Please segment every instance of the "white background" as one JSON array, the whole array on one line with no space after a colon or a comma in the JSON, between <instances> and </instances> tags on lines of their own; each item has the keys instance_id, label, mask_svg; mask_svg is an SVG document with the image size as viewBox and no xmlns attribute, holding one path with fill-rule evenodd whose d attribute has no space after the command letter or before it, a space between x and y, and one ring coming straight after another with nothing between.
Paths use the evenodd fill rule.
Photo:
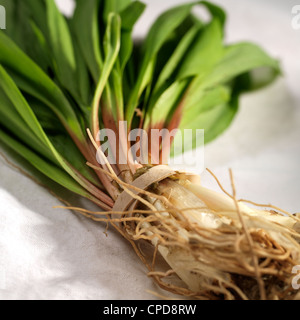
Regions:
<instances>
[{"instance_id":1,"label":"white background","mask_svg":"<svg viewBox=\"0 0 300 320\"><path fill-rule=\"evenodd\" d=\"M147 277L145 268L139 261L128 244L110 228L108 238L102 233L106 227L102 224L97 224L69 212L52 208L60 203L43 189L19 173L7 166L4 161L0 161L0 299L151 299L156 298L145 290L159 291ZM250 40L262 45L269 53L281 60L284 75L273 85L261 91L243 97L238 115L231 126L222 136L206 147L205 165L216 173L225 186L229 188L228 168L233 168L239 197L262 203L271 203L292 212L300 212L300 178L300 104L300 30L294 30L291 25L292 15L292 7L300 2L287 0L276 1L240 0L217 0L229 14L227 29L227 42ZM171 5L184 2L175 0L148 0L148 9L134 31L136 36L143 36L150 25L160 11L167 8ZM202 175L204 185L218 190L215 183L207 173ZM73 11L68 1L59 1L61 8L67 12Z\"/></svg>"}]
</instances>

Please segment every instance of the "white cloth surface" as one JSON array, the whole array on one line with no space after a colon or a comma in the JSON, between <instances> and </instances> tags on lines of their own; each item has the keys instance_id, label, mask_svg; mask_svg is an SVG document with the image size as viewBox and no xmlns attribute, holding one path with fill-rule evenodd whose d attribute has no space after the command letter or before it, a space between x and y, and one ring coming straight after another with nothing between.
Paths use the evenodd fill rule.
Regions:
<instances>
[{"instance_id":1,"label":"white cloth surface","mask_svg":"<svg viewBox=\"0 0 300 320\"><path fill-rule=\"evenodd\" d=\"M104 234L105 225L93 222L64 210L52 208L62 204L42 188L0 160L0 299L157 299L146 290L161 292L146 275L146 269L125 240L110 228L107 238ZM300 30L294 30L291 25L292 16L291 9L298 1L244 0L217 0L228 11L227 41L250 40L262 45L267 51L281 60L284 76L273 85L259 92L243 97L238 115L229 129L219 138L205 148L205 165L215 172L226 188L230 188L228 168L233 168L239 197L249 199L261 203L271 203L292 212L300 212L299 196L300 182L299 162L300 158L300 59ZM138 36L142 36L159 12L173 4L185 2L176 0L147 0L148 8L143 19L138 24L134 33ZM202 173L203 185L218 190L215 181L206 173ZM69 1L58 1L64 10L69 10Z\"/></svg>"}]
</instances>

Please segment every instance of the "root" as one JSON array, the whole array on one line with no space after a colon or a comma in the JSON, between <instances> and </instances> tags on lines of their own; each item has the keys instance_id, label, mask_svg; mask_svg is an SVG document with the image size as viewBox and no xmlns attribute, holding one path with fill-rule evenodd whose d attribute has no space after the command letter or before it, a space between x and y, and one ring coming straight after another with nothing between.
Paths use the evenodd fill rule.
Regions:
<instances>
[{"instance_id":1,"label":"root","mask_svg":"<svg viewBox=\"0 0 300 320\"><path fill-rule=\"evenodd\" d=\"M260 268L258 264L258 258L254 250L254 245L253 240L249 232L242 214L237 200L236 197L236 190L233 175L231 169L230 172L230 176L233 194L232 197L235 203L237 213L238 213L239 218L242 225L243 230L245 234L250 247L252 257L255 270L255 273L259 288L261 300L266 300L266 294L263 281L261 276L261 272Z\"/></svg>"},{"instance_id":2,"label":"root","mask_svg":"<svg viewBox=\"0 0 300 320\"><path fill-rule=\"evenodd\" d=\"M221 210L214 209L187 188L190 182L182 174L166 178L157 183L153 183L145 190L134 185L140 176L130 185L121 180L112 172L106 172L131 199L130 205L125 201L125 207L106 212L95 212L73 207L65 207L65 209L77 210L85 216L96 221L109 222L130 242L138 256L148 269L148 274L157 284L161 288L177 295L203 300L256 300L299 299L299 293L291 287L293 275L291 272L293 267L300 264L300 233L292 228L300 219L292 215L283 217L284 210L270 212L246 207L236 197L236 190L232 173L230 170L232 195L226 191L218 180L217 181L229 201L229 206ZM146 257L138 243L142 240L152 244L153 253ZM163 265L159 261L162 257L168 263Z\"/></svg>"},{"instance_id":3,"label":"root","mask_svg":"<svg viewBox=\"0 0 300 320\"><path fill-rule=\"evenodd\" d=\"M282 212L282 213L287 215L291 218L298 222L300 222L300 218L299 218L295 215L288 212L276 206L269 204L259 204L249 200L241 199L237 201L241 202L248 203L258 207L262 207L269 208L276 210L274 213Z\"/></svg>"}]
</instances>

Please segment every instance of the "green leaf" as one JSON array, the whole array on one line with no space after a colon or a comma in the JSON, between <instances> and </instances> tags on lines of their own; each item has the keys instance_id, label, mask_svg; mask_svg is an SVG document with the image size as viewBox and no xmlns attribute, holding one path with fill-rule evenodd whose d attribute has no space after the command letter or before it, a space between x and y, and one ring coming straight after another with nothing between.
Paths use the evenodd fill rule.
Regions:
<instances>
[{"instance_id":1,"label":"green leaf","mask_svg":"<svg viewBox=\"0 0 300 320\"><path fill-rule=\"evenodd\" d=\"M270 73L270 78L274 80L274 76L278 75L280 71L279 63L268 55L259 47L253 44L249 43L237 43L239 44L232 45L226 48L224 57L222 60L214 69L205 80L205 87L211 87L217 85L221 83L225 83L242 74L255 69L264 68L268 68Z\"/></svg>"},{"instance_id":2,"label":"green leaf","mask_svg":"<svg viewBox=\"0 0 300 320\"><path fill-rule=\"evenodd\" d=\"M144 11L146 7L147 6L143 3L139 1L135 1L131 3L122 11L120 11L120 15L122 23L122 31L132 31L133 28L137 21Z\"/></svg>"},{"instance_id":3,"label":"green leaf","mask_svg":"<svg viewBox=\"0 0 300 320\"><path fill-rule=\"evenodd\" d=\"M208 111L201 112L192 120L188 122L183 120L180 129L183 134L175 136L174 145L181 145L178 139L182 139L181 143L185 143L184 138L184 129L191 129L193 133L193 137L190 143L185 144L185 152L189 151L188 148L193 149L200 147L197 143L197 139L196 130L203 129L204 131L204 137L205 143L209 143L217 137L227 129L230 125L236 114L238 110L238 94L234 94L229 102L216 105L212 108L203 108ZM172 151L171 157L180 155L182 152L182 150L176 149Z\"/></svg>"},{"instance_id":4,"label":"green leaf","mask_svg":"<svg viewBox=\"0 0 300 320\"><path fill-rule=\"evenodd\" d=\"M226 14L224 10L220 7L210 2L205 1L201 1L201 4L205 6L209 11L212 17L218 19L222 27L222 29L224 28L226 21Z\"/></svg>"},{"instance_id":5,"label":"green leaf","mask_svg":"<svg viewBox=\"0 0 300 320\"><path fill-rule=\"evenodd\" d=\"M178 91L176 88L182 86L182 82L180 80L194 76L203 76L209 73L214 66L221 58L223 54L222 35L222 31L218 20L214 20L204 28L197 26L191 29L181 41L159 79L157 86L162 85L162 89L167 84L167 80L171 73L177 65L180 65L176 75L174 75L173 84L164 93L159 99L154 107L155 110L152 110L152 105L155 100L156 96L153 94L149 109L153 123L160 123L169 116L172 109L175 110L176 108L175 102L179 103L178 99L182 94L182 89ZM189 99L190 101L193 97L192 93L188 92L185 103L188 107L190 104ZM179 63L179 60L185 54L183 62ZM186 88L188 82L185 81L182 88ZM201 93L199 89L197 92L197 98ZM156 95L160 93L159 90ZM164 97L170 97L167 99Z\"/></svg>"},{"instance_id":6,"label":"green leaf","mask_svg":"<svg viewBox=\"0 0 300 320\"><path fill-rule=\"evenodd\" d=\"M212 88L202 92L201 96L197 94L197 99L190 99L188 100L190 104L185 109L181 123L181 127L189 127L190 123L197 122L202 116L203 112L207 112L217 106L223 105L229 102L231 98L232 92L232 88L225 86L218 86L213 88Z\"/></svg>"},{"instance_id":7,"label":"green leaf","mask_svg":"<svg viewBox=\"0 0 300 320\"><path fill-rule=\"evenodd\" d=\"M277 61L271 58L260 48L253 44L247 43L241 43L227 47L225 50L224 56L220 62L215 65L211 72L206 75L200 74L192 83L188 97L186 101L186 109L180 127L182 129L205 129L205 143L210 142L223 132L230 124L236 114L238 107L238 98L241 92L259 87L268 83L280 72L279 66ZM222 88L221 84L227 84L232 87L232 97L228 103L222 102ZM262 69L267 72L267 77L258 77L259 82L252 77L254 73ZM224 99L228 99L228 95L224 94ZM194 139L192 145L196 147ZM207 91L210 87L212 89Z\"/></svg>"},{"instance_id":8,"label":"green leaf","mask_svg":"<svg viewBox=\"0 0 300 320\"><path fill-rule=\"evenodd\" d=\"M31 129L35 136L39 138L39 140L45 144L47 144L47 138L44 133L33 112L28 105L22 94L21 94L13 81L6 72L4 68L0 65L0 78L1 80L0 87L6 95L8 99L12 102L15 108L26 124Z\"/></svg>"},{"instance_id":9,"label":"green leaf","mask_svg":"<svg viewBox=\"0 0 300 320\"><path fill-rule=\"evenodd\" d=\"M6 13L6 27L5 31L10 37L14 38L14 40L24 51L28 47L26 39L24 36L28 33L29 26L28 28L29 12L28 7L24 1L12 0L2 0L0 4L5 7ZM25 25L25 19L27 22ZM15 23L17 21L20 23Z\"/></svg>"},{"instance_id":10,"label":"green leaf","mask_svg":"<svg viewBox=\"0 0 300 320\"><path fill-rule=\"evenodd\" d=\"M90 106L92 99L92 89L95 89L94 88L90 80L89 73L87 66L79 48L79 46L75 40L74 44L76 63L76 79L78 88L77 92L73 94L77 101L76 101L80 106L83 112L83 113L88 114L90 111L88 106Z\"/></svg>"},{"instance_id":11,"label":"green leaf","mask_svg":"<svg viewBox=\"0 0 300 320\"><path fill-rule=\"evenodd\" d=\"M100 48L100 44L99 21L98 17L99 9L99 0L76 0L76 9L72 20L71 21L71 26L77 39L82 54L89 69L95 83L97 83L99 79L100 75L100 71L103 63Z\"/></svg>"},{"instance_id":12,"label":"green leaf","mask_svg":"<svg viewBox=\"0 0 300 320\"><path fill-rule=\"evenodd\" d=\"M188 49L195 40L196 35L203 26L196 25L190 29L184 36L181 40L173 53L161 71L158 79L156 82L155 87L153 91L153 97L159 90L161 93L161 89L166 87L168 84L174 80L175 76L173 76L174 72L175 72L187 53Z\"/></svg>"},{"instance_id":13,"label":"green leaf","mask_svg":"<svg viewBox=\"0 0 300 320\"><path fill-rule=\"evenodd\" d=\"M103 19L104 23L107 24L108 24L110 14L113 13L119 14L129 6L131 2L131 0L104 0Z\"/></svg>"},{"instance_id":14,"label":"green leaf","mask_svg":"<svg viewBox=\"0 0 300 320\"><path fill-rule=\"evenodd\" d=\"M55 148L74 168L82 173L82 175L94 184L100 186L93 172L86 165L86 161L64 129L59 123L55 122L55 116L49 113L49 109L42 105L39 101L31 99L30 104L31 107L37 117L43 129L46 129L47 135ZM0 101L1 105L0 112L0 124L13 135L17 137L24 144L25 144L50 161L59 167L61 167L59 163L47 146L34 133L15 108L2 89L0 89Z\"/></svg>"},{"instance_id":15,"label":"green leaf","mask_svg":"<svg viewBox=\"0 0 300 320\"><path fill-rule=\"evenodd\" d=\"M86 160L70 137L64 132L60 134L58 133L48 134L49 139L51 143L55 149L64 159L84 177L98 187L101 188L101 184L99 182L96 175L86 164Z\"/></svg>"},{"instance_id":16,"label":"green leaf","mask_svg":"<svg viewBox=\"0 0 300 320\"><path fill-rule=\"evenodd\" d=\"M63 170L49 162L45 160L34 152L33 152L28 148L24 146L24 144L20 143L7 134L2 130L0 130L0 141L1 141L20 155L46 176L69 190L79 195L87 198L91 200L96 199L82 187L69 175Z\"/></svg>"},{"instance_id":17,"label":"green leaf","mask_svg":"<svg viewBox=\"0 0 300 320\"><path fill-rule=\"evenodd\" d=\"M145 124L144 126L147 130L150 125L153 127L160 126L164 127L168 117L172 110L174 110L179 103L182 96L188 84L189 80L185 79L180 81L175 82L162 94L151 111L147 112L146 117Z\"/></svg>"},{"instance_id":18,"label":"green leaf","mask_svg":"<svg viewBox=\"0 0 300 320\"><path fill-rule=\"evenodd\" d=\"M23 142L23 144L27 144L33 150L34 150L47 159L48 159L57 165L59 165L54 156L45 145L34 133L26 124L25 122L14 107L11 101L7 97L1 87L0 92L0 102L1 106L0 111L0 124L8 130L14 135L19 138L19 140Z\"/></svg>"},{"instance_id":19,"label":"green leaf","mask_svg":"<svg viewBox=\"0 0 300 320\"><path fill-rule=\"evenodd\" d=\"M4 67L0 66L0 86L7 97L12 103L15 108L26 124L32 131L36 136L51 152L61 167L76 181L83 187L90 191L91 187L89 183L80 173L75 170L70 165L57 151L45 133L37 119L32 110L25 99L12 80L3 68Z\"/></svg>"},{"instance_id":20,"label":"green leaf","mask_svg":"<svg viewBox=\"0 0 300 320\"><path fill-rule=\"evenodd\" d=\"M43 70L44 72L48 73L51 68L52 71L53 67L53 62L52 64L51 59L50 50L45 36L37 25L34 21L30 21L31 28L33 33L35 37L32 42L31 47L36 48L35 50L27 50L29 57L30 57L35 60L35 63L39 65Z\"/></svg>"},{"instance_id":21,"label":"green leaf","mask_svg":"<svg viewBox=\"0 0 300 320\"><path fill-rule=\"evenodd\" d=\"M200 75L193 83L191 87L190 93L186 102L186 110L191 110L185 112L184 117L181 123L181 129L201 129L205 129L205 143L210 142L223 132L230 124L234 117L238 107L238 98L241 92L259 87L269 83L278 75L280 71L279 66L277 61L271 58L260 48L253 44L247 43L240 43L226 48L223 59L218 63L208 75L204 76ZM205 112L199 112L197 105L201 104L202 98L208 88L216 88L220 84L229 84L233 89L232 97L230 102L224 104L211 103L211 106L215 105L214 107ZM255 80L252 75L261 70L266 72L267 77L258 77L259 81Z\"/></svg>"},{"instance_id":22,"label":"green leaf","mask_svg":"<svg viewBox=\"0 0 300 320\"><path fill-rule=\"evenodd\" d=\"M31 14L32 19L44 35L47 36L47 31L48 31L46 22L47 20L46 5L45 0L35 1L37 0L25 0L27 1L19 0L14 0L12 1L17 2L17 6L19 6L20 1L21 2L27 5ZM23 25L19 25L20 29Z\"/></svg>"},{"instance_id":23,"label":"green leaf","mask_svg":"<svg viewBox=\"0 0 300 320\"><path fill-rule=\"evenodd\" d=\"M144 43L142 54L143 56L143 60L141 64L138 77L134 89L133 89L126 107L126 119L130 125L134 112L138 105L139 99L146 86L152 81L148 74L146 74L149 69L149 64L154 62L155 56L175 30L190 16L191 10L195 5L205 5L213 17L219 20L220 24L223 25L226 18L224 11L220 8L205 1L198 1L176 7L169 10L162 14L156 21L151 28Z\"/></svg>"},{"instance_id":24,"label":"green leaf","mask_svg":"<svg viewBox=\"0 0 300 320\"><path fill-rule=\"evenodd\" d=\"M47 55L40 41L43 36L40 30L40 18L45 17L45 9L43 8L42 1L39 1L33 9L31 0L26 1L14 0L2 0L1 3L6 9L7 27L5 32L9 37L13 38L15 43L29 56L35 59L37 64L38 64L45 70L47 69L49 61ZM45 18L42 23L45 24ZM39 34L37 34L37 30L39 30Z\"/></svg>"},{"instance_id":25,"label":"green leaf","mask_svg":"<svg viewBox=\"0 0 300 320\"><path fill-rule=\"evenodd\" d=\"M207 74L218 61L222 58L223 54L222 31L221 26L218 20L214 20L203 29L198 32L198 36L194 39L194 43L189 49L185 56L184 61L180 64L180 68L177 75L177 79L182 79L187 77L196 76L203 74L203 75Z\"/></svg>"},{"instance_id":26,"label":"green leaf","mask_svg":"<svg viewBox=\"0 0 300 320\"><path fill-rule=\"evenodd\" d=\"M144 12L146 5L139 1L134 1L125 8L120 14L122 24L121 43L119 58L121 70L123 71L131 55L133 48L132 30L135 24L143 12Z\"/></svg>"},{"instance_id":27,"label":"green leaf","mask_svg":"<svg viewBox=\"0 0 300 320\"><path fill-rule=\"evenodd\" d=\"M149 32L145 41L143 49L143 55L144 57L140 68L138 77L134 88L133 89L126 107L126 119L130 127L134 113L134 112L138 104L138 101L142 93L147 85L150 81L151 77L149 75L149 67L154 60L156 55L161 47L168 38L173 31L180 25L189 14L193 4L188 4L186 5L182 5L171 9L161 15L156 21Z\"/></svg>"},{"instance_id":28,"label":"green leaf","mask_svg":"<svg viewBox=\"0 0 300 320\"><path fill-rule=\"evenodd\" d=\"M115 126L112 121L127 120L134 127L140 125L139 118L134 116L137 107L143 112L144 128L171 126L182 118L180 129L205 129L205 141L209 142L223 132L230 124L238 108L238 98L241 93L259 88L271 82L280 72L278 62L270 57L261 49L253 44L241 43L225 47L223 43L226 15L221 8L206 1L195 1L175 7L162 14L152 26L146 38L141 44L133 43L132 29L146 6L139 1L123 0L76 0L76 9L73 18L67 19L58 10L53 0L3 0L8 12L8 29L0 34L0 125L3 130L2 139L16 149L23 143L23 155L44 173L48 169L55 179L68 188L68 184L57 169L74 182L71 188L85 188L95 195L99 190L95 186L100 187L98 180L85 165L85 161L72 139L87 156L86 125L91 124L94 135L100 124ZM191 10L197 5L202 5L209 11L211 18L207 23L197 18ZM191 148L197 146L194 137L191 142ZM9 131L11 140L6 136Z\"/></svg>"},{"instance_id":29,"label":"green leaf","mask_svg":"<svg viewBox=\"0 0 300 320\"><path fill-rule=\"evenodd\" d=\"M26 55L2 32L0 32L0 62L9 72L20 89L37 98L53 110L53 111L68 130L72 131L80 141L84 141L85 139L75 113L65 96L56 84Z\"/></svg>"},{"instance_id":30,"label":"green leaf","mask_svg":"<svg viewBox=\"0 0 300 320\"><path fill-rule=\"evenodd\" d=\"M217 137L227 129L231 123L235 116L238 110L238 95L233 95L229 103L217 106L210 110L203 113L201 117L201 121L194 124L199 128L203 128L205 131L205 143L209 143ZM191 127L194 125L192 124L189 126Z\"/></svg>"},{"instance_id":31,"label":"green leaf","mask_svg":"<svg viewBox=\"0 0 300 320\"><path fill-rule=\"evenodd\" d=\"M62 124L57 119L57 117L53 111L44 104L44 103L37 99L29 95L24 94L24 96L38 120L43 129L48 133L59 133L66 132Z\"/></svg>"},{"instance_id":32,"label":"green leaf","mask_svg":"<svg viewBox=\"0 0 300 320\"><path fill-rule=\"evenodd\" d=\"M70 32L65 18L56 6L54 0L46 0L47 18L48 27L49 31L50 45L55 63L55 69L59 80L62 86L69 90L72 94L76 94L77 90L76 77L74 77L76 70L76 60L72 41Z\"/></svg>"}]
</instances>

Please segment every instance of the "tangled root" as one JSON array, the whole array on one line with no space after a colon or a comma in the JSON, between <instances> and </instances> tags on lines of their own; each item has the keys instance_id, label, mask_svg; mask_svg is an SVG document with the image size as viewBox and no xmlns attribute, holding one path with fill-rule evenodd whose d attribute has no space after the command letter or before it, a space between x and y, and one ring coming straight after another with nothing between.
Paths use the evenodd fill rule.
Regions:
<instances>
[{"instance_id":1,"label":"tangled root","mask_svg":"<svg viewBox=\"0 0 300 320\"><path fill-rule=\"evenodd\" d=\"M298 228L299 224L299 218L292 215L288 217L274 210L269 211L252 209L247 210L236 199L236 194L232 173L231 177L233 193L232 196L224 190L231 203L232 209L216 210L188 189L189 179L181 175L177 174L151 184L146 190L140 189L135 185L129 185L112 176L121 187L130 195L131 203L127 203L123 209L109 212L92 212L78 208L71 208L79 211L86 216L96 221L109 221L132 245L135 251L148 269L148 275L162 288L174 294L196 299L249 300L276 300L299 299L299 292L292 287L292 281L295 276L292 272L293 267L300 264L300 247L299 243L300 235ZM145 256L139 244L142 240L152 245L152 253ZM156 263L162 257L168 264ZM192 206L180 205L185 201ZM107 218L98 216L106 214Z\"/></svg>"}]
</instances>

